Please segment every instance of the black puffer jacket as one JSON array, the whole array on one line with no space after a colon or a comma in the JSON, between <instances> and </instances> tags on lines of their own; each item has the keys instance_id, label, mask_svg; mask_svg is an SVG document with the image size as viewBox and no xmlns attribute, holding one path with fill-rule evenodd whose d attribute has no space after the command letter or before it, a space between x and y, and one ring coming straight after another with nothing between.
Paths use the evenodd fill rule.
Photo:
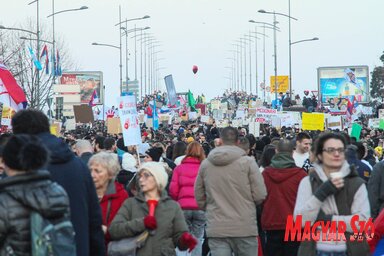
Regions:
<instances>
[{"instance_id":1,"label":"black puffer jacket","mask_svg":"<svg viewBox=\"0 0 384 256\"><path fill-rule=\"evenodd\" d=\"M30 230L30 214L31 210L39 212L43 217L52 219L65 216L69 216L69 201L65 190L60 186L50 180L50 175L48 171L38 171L5 178L0 181L0 255L9 255L5 252L13 249L14 255L31 255Z\"/></svg>"}]
</instances>

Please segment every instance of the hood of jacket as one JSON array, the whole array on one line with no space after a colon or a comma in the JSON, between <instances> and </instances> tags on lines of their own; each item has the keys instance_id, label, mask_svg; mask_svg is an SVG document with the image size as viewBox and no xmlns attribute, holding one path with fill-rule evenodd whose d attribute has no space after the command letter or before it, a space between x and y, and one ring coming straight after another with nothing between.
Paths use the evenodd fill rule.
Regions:
<instances>
[{"instance_id":1,"label":"hood of jacket","mask_svg":"<svg viewBox=\"0 0 384 256\"><path fill-rule=\"evenodd\" d=\"M236 146L229 146L225 145L216 148L209 153L207 160L216 166L224 166L228 165L243 156L246 156L246 152L242 149Z\"/></svg>"},{"instance_id":2,"label":"hood of jacket","mask_svg":"<svg viewBox=\"0 0 384 256\"><path fill-rule=\"evenodd\" d=\"M278 153L274 155L271 160L271 166L274 168L292 168L296 167L295 161L294 160L291 154L287 153Z\"/></svg>"},{"instance_id":3,"label":"hood of jacket","mask_svg":"<svg viewBox=\"0 0 384 256\"><path fill-rule=\"evenodd\" d=\"M59 164L68 162L75 156L74 154L69 147L64 141L49 133L42 133L37 135L43 142L44 144L48 149L50 153L50 164Z\"/></svg>"},{"instance_id":4,"label":"hood of jacket","mask_svg":"<svg viewBox=\"0 0 384 256\"><path fill-rule=\"evenodd\" d=\"M19 202L28 208L40 213L40 214L46 218L55 218L60 217L67 213L69 209L69 200L63 188L50 180L50 173L47 171L36 171L28 173L9 177L0 181L0 190L6 193L15 200Z\"/></svg>"},{"instance_id":5,"label":"hood of jacket","mask_svg":"<svg viewBox=\"0 0 384 256\"><path fill-rule=\"evenodd\" d=\"M108 185L107 190L102 200L106 200L115 198L120 197L118 196L122 193L125 193L125 190L123 185L117 182L113 179L108 183Z\"/></svg>"},{"instance_id":6,"label":"hood of jacket","mask_svg":"<svg viewBox=\"0 0 384 256\"><path fill-rule=\"evenodd\" d=\"M200 163L199 159L198 159L194 157L184 157L184 158L181 163L182 164L200 164Z\"/></svg>"},{"instance_id":7,"label":"hood of jacket","mask_svg":"<svg viewBox=\"0 0 384 256\"><path fill-rule=\"evenodd\" d=\"M275 168L271 166L267 166L269 167L266 167L262 174L263 175L265 180L268 178L274 182L275 183L282 183L293 177L300 177L298 176L304 172L304 170L303 169L296 166L291 168Z\"/></svg>"}]
</instances>

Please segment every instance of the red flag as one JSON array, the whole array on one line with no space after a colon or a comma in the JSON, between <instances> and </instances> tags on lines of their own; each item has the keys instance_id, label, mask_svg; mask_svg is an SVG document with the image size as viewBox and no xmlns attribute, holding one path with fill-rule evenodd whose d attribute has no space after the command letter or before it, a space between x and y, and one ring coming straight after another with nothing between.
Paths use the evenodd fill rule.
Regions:
<instances>
[{"instance_id":1,"label":"red flag","mask_svg":"<svg viewBox=\"0 0 384 256\"><path fill-rule=\"evenodd\" d=\"M16 110L19 108L19 104L24 103L22 104L26 104L27 100L24 92L20 86L17 83L15 79L8 69L4 65L0 64L0 94L1 96L0 101L6 105L10 106Z\"/></svg>"}]
</instances>

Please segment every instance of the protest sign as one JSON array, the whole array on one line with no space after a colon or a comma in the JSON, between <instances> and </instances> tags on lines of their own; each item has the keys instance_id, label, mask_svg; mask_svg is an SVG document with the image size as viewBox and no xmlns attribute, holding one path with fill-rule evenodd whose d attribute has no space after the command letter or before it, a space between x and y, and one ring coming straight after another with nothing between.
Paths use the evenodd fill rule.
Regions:
<instances>
[{"instance_id":1,"label":"protest sign","mask_svg":"<svg viewBox=\"0 0 384 256\"><path fill-rule=\"evenodd\" d=\"M76 124L75 119L67 119L65 123L65 126L66 130L70 131L71 130L75 130L76 128Z\"/></svg>"},{"instance_id":2,"label":"protest sign","mask_svg":"<svg viewBox=\"0 0 384 256\"><path fill-rule=\"evenodd\" d=\"M380 119L379 128L380 129L384 129L384 119Z\"/></svg>"},{"instance_id":3,"label":"protest sign","mask_svg":"<svg viewBox=\"0 0 384 256\"><path fill-rule=\"evenodd\" d=\"M164 77L165 82L167 91L168 98L170 105L176 105L177 103L177 96L173 79L172 75L167 75L169 76Z\"/></svg>"},{"instance_id":4,"label":"protest sign","mask_svg":"<svg viewBox=\"0 0 384 256\"><path fill-rule=\"evenodd\" d=\"M236 113L236 118L244 118L245 116L245 111L243 110L237 110Z\"/></svg>"},{"instance_id":5,"label":"protest sign","mask_svg":"<svg viewBox=\"0 0 384 256\"><path fill-rule=\"evenodd\" d=\"M342 131L343 127L342 126L342 120L341 116L330 116L326 118L327 122L327 128L331 129L332 130L337 130Z\"/></svg>"},{"instance_id":6,"label":"protest sign","mask_svg":"<svg viewBox=\"0 0 384 256\"><path fill-rule=\"evenodd\" d=\"M280 117L281 123L281 127L285 126L286 127L293 127L298 124L299 124L301 119L300 114L299 112L278 112L278 116Z\"/></svg>"},{"instance_id":7,"label":"protest sign","mask_svg":"<svg viewBox=\"0 0 384 256\"><path fill-rule=\"evenodd\" d=\"M58 137L60 134L60 123L54 123L50 125L50 132L53 136L54 135Z\"/></svg>"},{"instance_id":8,"label":"protest sign","mask_svg":"<svg viewBox=\"0 0 384 256\"><path fill-rule=\"evenodd\" d=\"M125 146L137 145L141 144L141 136L138 113L136 106L136 100L134 95L128 95L120 97L119 104L119 112L120 120L123 136Z\"/></svg>"},{"instance_id":9,"label":"protest sign","mask_svg":"<svg viewBox=\"0 0 384 256\"><path fill-rule=\"evenodd\" d=\"M380 124L380 119L376 118L372 118L370 119L369 119L368 123L368 127L374 129L378 129Z\"/></svg>"},{"instance_id":10,"label":"protest sign","mask_svg":"<svg viewBox=\"0 0 384 256\"><path fill-rule=\"evenodd\" d=\"M120 118L107 118L107 132L110 134L117 134L122 133L122 131L121 127Z\"/></svg>"},{"instance_id":11,"label":"protest sign","mask_svg":"<svg viewBox=\"0 0 384 256\"><path fill-rule=\"evenodd\" d=\"M260 135L260 123L258 122L251 121L249 124L249 133L254 135L255 137L259 137Z\"/></svg>"},{"instance_id":12,"label":"protest sign","mask_svg":"<svg viewBox=\"0 0 384 256\"><path fill-rule=\"evenodd\" d=\"M221 105L220 101L216 100L212 100L211 103L211 109L214 110L218 110L220 107L220 103Z\"/></svg>"},{"instance_id":13,"label":"protest sign","mask_svg":"<svg viewBox=\"0 0 384 256\"><path fill-rule=\"evenodd\" d=\"M94 121L94 115L91 107L88 105L82 104L84 105L74 105L73 107L76 123L89 123Z\"/></svg>"},{"instance_id":14,"label":"protest sign","mask_svg":"<svg viewBox=\"0 0 384 256\"><path fill-rule=\"evenodd\" d=\"M282 127L280 118L277 116L273 116L271 119L271 126L276 128L280 128Z\"/></svg>"},{"instance_id":15,"label":"protest sign","mask_svg":"<svg viewBox=\"0 0 384 256\"><path fill-rule=\"evenodd\" d=\"M354 123L352 125L351 135L349 136L354 137L355 137L358 142L360 140L360 136L362 128L363 127L358 124Z\"/></svg>"},{"instance_id":16,"label":"protest sign","mask_svg":"<svg viewBox=\"0 0 384 256\"><path fill-rule=\"evenodd\" d=\"M210 118L209 116L203 115L202 115L200 119L201 122L204 123L208 123Z\"/></svg>"},{"instance_id":17,"label":"protest sign","mask_svg":"<svg viewBox=\"0 0 384 256\"><path fill-rule=\"evenodd\" d=\"M303 113L302 116L302 129L305 130L317 130L324 131L324 125L325 123L324 118L324 114L322 113Z\"/></svg>"},{"instance_id":18,"label":"protest sign","mask_svg":"<svg viewBox=\"0 0 384 256\"><path fill-rule=\"evenodd\" d=\"M267 124L271 124L273 115L274 116L277 116L277 110L275 109L260 108L256 108L256 118L257 122Z\"/></svg>"},{"instance_id":19,"label":"protest sign","mask_svg":"<svg viewBox=\"0 0 384 256\"><path fill-rule=\"evenodd\" d=\"M380 119L384 119L384 109L379 109L378 114L378 118Z\"/></svg>"}]
</instances>

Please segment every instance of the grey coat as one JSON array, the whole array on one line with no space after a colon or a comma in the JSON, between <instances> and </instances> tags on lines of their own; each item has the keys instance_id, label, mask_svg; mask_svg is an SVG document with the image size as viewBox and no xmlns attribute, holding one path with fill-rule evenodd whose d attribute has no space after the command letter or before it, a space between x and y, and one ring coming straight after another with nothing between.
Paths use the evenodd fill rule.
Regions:
<instances>
[{"instance_id":1,"label":"grey coat","mask_svg":"<svg viewBox=\"0 0 384 256\"><path fill-rule=\"evenodd\" d=\"M0 181L0 255L9 255L5 252L13 251L15 255L31 255L31 250L30 217L31 209L38 212L44 217L50 219L60 218L67 215L69 220L69 200L66 193L62 187L50 180L50 175L48 171L38 171L5 178Z\"/></svg>"},{"instance_id":2,"label":"grey coat","mask_svg":"<svg viewBox=\"0 0 384 256\"><path fill-rule=\"evenodd\" d=\"M157 228L152 236L151 234L147 239L144 246L137 251L137 256L168 256L175 255L175 248L178 244L181 235L188 230L183 213L179 205L169 197L164 190L163 193L156 208L155 215L157 222ZM111 240L118 240L129 237L135 236L145 231L144 221L144 217L148 215L148 207L144 196L141 192L138 196L126 200L115 217L109 229Z\"/></svg>"}]
</instances>

